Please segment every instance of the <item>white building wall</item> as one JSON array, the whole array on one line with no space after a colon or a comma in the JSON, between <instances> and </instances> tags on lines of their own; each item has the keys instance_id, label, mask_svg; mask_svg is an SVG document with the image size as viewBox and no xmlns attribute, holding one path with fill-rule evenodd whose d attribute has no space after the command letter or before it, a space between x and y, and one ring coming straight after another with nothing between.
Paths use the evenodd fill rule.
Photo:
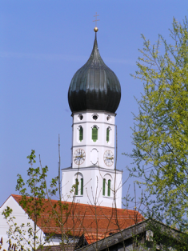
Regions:
<instances>
[{"instance_id":1,"label":"white building wall","mask_svg":"<svg viewBox=\"0 0 188 251\"><path fill-rule=\"evenodd\" d=\"M2 249L8 250L8 238L7 231L9 230L9 226L6 220L2 214L2 213L7 207L7 206L11 208L13 211L11 215L15 217L14 221L19 227L23 222L26 226L28 222L32 226L34 226L34 222L30 219L29 220L28 216L22 208L12 196L10 196L2 206L0 209L0 237L3 237L3 244ZM39 228L37 226L37 235L42 245L44 242L44 235L43 231ZM26 247L31 249L31 247L25 242L24 248L26 248ZM15 241L11 240L11 244L16 243ZM28 227L25 227L25 230L28 230ZM28 237L26 234L26 239L28 239Z\"/></svg>"},{"instance_id":2,"label":"white building wall","mask_svg":"<svg viewBox=\"0 0 188 251\"><path fill-rule=\"evenodd\" d=\"M9 228L7 221L2 214L2 213L7 207L7 206L11 208L13 211L11 215L13 217L15 217L14 222L18 225L16 226L20 226L23 224L27 225L28 222L33 228L34 224L34 223L28 216L22 208L12 196L10 196L5 202L0 209L0 239L3 238L3 241L2 250L8 250L8 246L9 246L8 242L9 240L7 232L8 232ZM62 241L60 237L54 236L47 242L45 242L45 235L43 231L37 226L37 232L38 240L40 240L41 245L48 246L55 245L59 245ZM31 246L27 244L27 241L24 242L22 241L22 245L24 243L24 249L28 249L32 250ZM66 238L65 243L69 242L70 243L79 241L77 240L79 239L70 238L67 240ZM17 242L11 239L11 244L17 244ZM29 227L25 227L26 233ZM25 238L28 240L28 236L26 234ZM19 246L18 249L20 248Z\"/></svg>"}]
</instances>

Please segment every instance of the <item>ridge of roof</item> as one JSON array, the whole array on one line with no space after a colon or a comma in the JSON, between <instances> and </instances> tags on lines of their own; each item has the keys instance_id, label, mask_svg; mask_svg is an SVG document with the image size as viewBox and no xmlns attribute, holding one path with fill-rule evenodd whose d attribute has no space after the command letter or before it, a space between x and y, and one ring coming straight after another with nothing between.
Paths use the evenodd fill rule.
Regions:
<instances>
[{"instance_id":1,"label":"ridge of roof","mask_svg":"<svg viewBox=\"0 0 188 251\"><path fill-rule=\"evenodd\" d=\"M12 195L12 193L3 203L0 207L1 209L3 206L8 200Z\"/></svg>"},{"instance_id":2,"label":"ridge of roof","mask_svg":"<svg viewBox=\"0 0 188 251\"><path fill-rule=\"evenodd\" d=\"M66 203L70 205L74 203L74 204L83 206L84 207L88 207L95 206L97 208L111 209L115 209L120 212L123 211L132 212L136 212L140 214L139 212L134 210L122 208L114 208L102 206L98 206L87 204L72 202L63 201L60 203ZM21 199L22 196L21 195L11 194L9 197L11 196L16 199L16 198ZM51 202L55 202L56 203L60 201L58 200L56 200L50 199ZM45 198L44 200L47 202L50 200Z\"/></svg>"}]
</instances>

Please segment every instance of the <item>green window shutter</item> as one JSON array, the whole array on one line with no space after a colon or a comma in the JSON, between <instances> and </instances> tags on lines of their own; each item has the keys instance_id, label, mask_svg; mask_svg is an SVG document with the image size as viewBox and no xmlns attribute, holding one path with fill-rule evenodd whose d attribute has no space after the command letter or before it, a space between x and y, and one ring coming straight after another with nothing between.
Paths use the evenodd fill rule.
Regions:
<instances>
[{"instance_id":1,"label":"green window shutter","mask_svg":"<svg viewBox=\"0 0 188 251\"><path fill-rule=\"evenodd\" d=\"M78 179L75 179L75 195L78 195L78 186L79 184Z\"/></svg>"},{"instance_id":2,"label":"green window shutter","mask_svg":"<svg viewBox=\"0 0 188 251\"><path fill-rule=\"evenodd\" d=\"M106 179L103 179L103 194L105 197L105 189Z\"/></svg>"},{"instance_id":3,"label":"green window shutter","mask_svg":"<svg viewBox=\"0 0 188 251\"><path fill-rule=\"evenodd\" d=\"M81 195L83 195L83 178L81 178Z\"/></svg>"},{"instance_id":4,"label":"green window shutter","mask_svg":"<svg viewBox=\"0 0 188 251\"><path fill-rule=\"evenodd\" d=\"M107 128L106 133L106 141L109 142L109 136L110 132L109 128Z\"/></svg>"},{"instance_id":5,"label":"green window shutter","mask_svg":"<svg viewBox=\"0 0 188 251\"><path fill-rule=\"evenodd\" d=\"M92 139L95 143L98 138L98 131L97 127L93 127L92 130Z\"/></svg>"},{"instance_id":6,"label":"green window shutter","mask_svg":"<svg viewBox=\"0 0 188 251\"><path fill-rule=\"evenodd\" d=\"M108 196L110 196L111 186L111 180L108 180Z\"/></svg>"},{"instance_id":7,"label":"green window shutter","mask_svg":"<svg viewBox=\"0 0 188 251\"><path fill-rule=\"evenodd\" d=\"M79 141L82 141L83 139L83 127L80 126L79 131Z\"/></svg>"}]
</instances>

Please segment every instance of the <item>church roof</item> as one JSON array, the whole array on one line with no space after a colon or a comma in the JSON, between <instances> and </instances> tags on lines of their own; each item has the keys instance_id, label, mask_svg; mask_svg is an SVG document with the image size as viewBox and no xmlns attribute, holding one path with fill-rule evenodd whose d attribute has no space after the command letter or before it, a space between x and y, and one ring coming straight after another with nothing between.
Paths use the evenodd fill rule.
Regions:
<instances>
[{"instance_id":1,"label":"church roof","mask_svg":"<svg viewBox=\"0 0 188 251\"><path fill-rule=\"evenodd\" d=\"M113 113L117 110L121 97L121 87L118 79L114 72L106 65L100 55L98 48L97 38L97 34L95 31L95 38L92 52L88 60L74 75L71 81L68 93L68 99L70 108L72 112L76 112L88 110L101 110Z\"/></svg>"},{"instance_id":2,"label":"church roof","mask_svg":"<svg viewBox=\"0 0 188 251\"><path fill-rule=\"evenodd\" d=\"M92 243L96 241L104 238L110 235L144 220L144 217L138 212L134 210L118 209L107 207L98 206L67 202L62 201L63 209L62 219L60 216L60 210L59 201L55 200L50 200L44 199L43 210L37 224L42 230L46 234L54 233L55 234L61 234L60 223L63 223L63 231L69 235L76 236L80 237L83 233L87 239L88 244ZM18 195L12 195L13 198L19 203L21 200L22 196ZM21 205L23 209L27 212L27 210Z\"/></svg>"}]
</instances>

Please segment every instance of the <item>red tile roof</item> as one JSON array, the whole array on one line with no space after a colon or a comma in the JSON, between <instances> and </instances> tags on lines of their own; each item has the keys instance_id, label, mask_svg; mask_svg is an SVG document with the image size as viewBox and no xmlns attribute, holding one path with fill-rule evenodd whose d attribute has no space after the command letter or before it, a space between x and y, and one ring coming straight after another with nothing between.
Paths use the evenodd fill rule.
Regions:
<instances>
[{"instance_id":1,"label":"red tile roof","mask_svg":"<svg viewBox=\"0 0 188 251\"><path fill-rule=\"evenodd\" d=\"M88 244L91 244L99 240L103 239L108 236L110 235L108 234L100 234L96 235L95 233L91 233L89 234L85 234L84 236Z\"/></svg>"},{"instance_id":2,"label":"red tile roof","mask_svg":"<svg viewBox=\"0 0 188 251\"><path fill-rule=\"evenodd\" d=\"M78 236L84 235L89 245L90 244L96 241L106 237L110 234L114 233L138 223L144 220L144 217L138 212L134 210L118 209L107 207L89 205L77 203L63 202L62 200L61 204L64 208L62 212L62 217L59 216L61 215L60 210L59 201L55 200L51 200L45 199L43 204L44 210L41 215L37 223L38 226L42 229L44 233L53 233L55 234L68 233L69 235ZM21 200L22 196L18 195L12 195L13 198L19 203ZM27 212L27 209L23 208L26 212Z\"/></svg>"}]
</instances>

